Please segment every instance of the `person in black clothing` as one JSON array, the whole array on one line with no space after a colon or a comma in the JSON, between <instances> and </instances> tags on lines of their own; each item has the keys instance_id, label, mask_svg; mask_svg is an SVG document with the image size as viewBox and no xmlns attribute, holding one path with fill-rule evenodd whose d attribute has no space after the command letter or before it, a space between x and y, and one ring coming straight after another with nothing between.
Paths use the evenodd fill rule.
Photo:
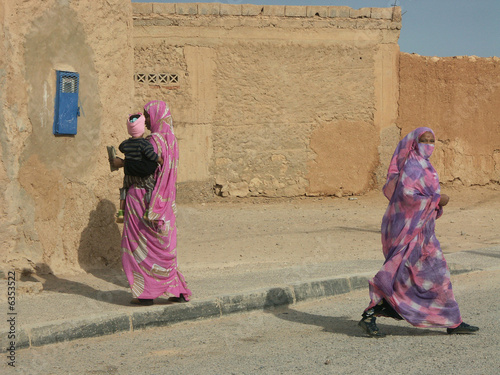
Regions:
<instances>
[{"instance_id":1,"label":"person in black clothing","mask_svg":"<svg viewBox=\"0 0 500 375\"><path fill-rule=\"evenodd\" d=\"M143 114L139 114L130 115L127 122L127 129L131 137L122 142L119 147L120 151L125 154L124 165L124 175L123 185L120 191L120 208L117 214L117 222L122 223L124 220L124 212L126 195L129 187L133 185L137 187L146 189L145 201L149 203L152 191L156 183L154 175L158 164L163 164L162 157L155 152L151 143L143 137L145 129L145 118Z\"/></svg>"}]
</instances>

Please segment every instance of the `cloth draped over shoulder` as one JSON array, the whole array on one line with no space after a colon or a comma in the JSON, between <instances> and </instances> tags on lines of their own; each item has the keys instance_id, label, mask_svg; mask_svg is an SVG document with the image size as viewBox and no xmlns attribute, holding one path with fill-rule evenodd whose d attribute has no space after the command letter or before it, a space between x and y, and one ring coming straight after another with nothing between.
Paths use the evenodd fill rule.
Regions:
<instances>
[{"instance_id":1,"label":"cloth draped over shoulder","mask_svg":"<svg viewBox=\"0 0 500 375\"><path fill-rule=\"evenodd\" d=\"M144 201L145 189L133 186L129 189L126 200L124 224L122 239L122 264L134 297L145 299L153 299L163 295L179 297L182 293L187 301L192 292L188 289L184 278L177 265L177 253L176 249L177 239L176 216L176 184L178 160L178 144L173 131L171 114L168 105L162 101L150 101L144 108L150 117L152 135L147 138L152 145L156 153L163 158L163 165L159 165L155 173L156 184L152 192L149 208Z\"/></svg>"},{"instance_id":2,"label":"cloth draped over shoulder","mask_svg":"<svg viewBox=\"0 0 500 375\"><path fill-rule=\"evenodd\" d=\"M440 197L440 187L437 173L428 159L420 155L418 145L419 137L426 132L434 133L430 128L422 127L414 130L399 142L391 160L383 193L390 200L383 218L381 229L383 250L385 262L381 270L369 281L371 302L367 310L375 306L384 299L407 321L416 327L457 327L462 321L458 306L453 294L449 269L441 251L440 244L435 235L435 220L441 216L443 211L439 205Z\"/></svg>"}]
</instances>

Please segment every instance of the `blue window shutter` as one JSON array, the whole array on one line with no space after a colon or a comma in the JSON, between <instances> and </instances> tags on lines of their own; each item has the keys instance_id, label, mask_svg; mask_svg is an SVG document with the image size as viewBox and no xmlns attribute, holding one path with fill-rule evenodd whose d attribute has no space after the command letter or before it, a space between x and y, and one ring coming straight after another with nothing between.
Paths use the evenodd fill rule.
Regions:
<instances>
[{"instance_id":1,"label":"blue window shutter","mask_svg":"<svg viewBox=\"0 0 500 375\"><path fill-rule=\"evenodd\" d=\"M61 71L57 71L57 85L53 131L54 135L73 135L77 133L77 116L79 116L78 98L79 82L79 74L74 72Z\"/></svg>"}]
</instances>

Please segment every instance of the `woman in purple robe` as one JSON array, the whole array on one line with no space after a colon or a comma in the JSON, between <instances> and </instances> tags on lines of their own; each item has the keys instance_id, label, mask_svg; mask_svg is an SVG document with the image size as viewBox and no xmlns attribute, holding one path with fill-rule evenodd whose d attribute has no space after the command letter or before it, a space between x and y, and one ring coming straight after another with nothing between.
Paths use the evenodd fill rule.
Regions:
<instances>
[{"instance_id":1,"label":"woman in purple robe","mask_svg":"<svg viewBox=\"0 0 500 375\"><path fill-rule=\"evenodd\" d=\"M361 320L358 324L367 335L375 337L383 337L376 324L376 317L383 316L406 321L417 327L445 327L449 334L458 333L471 333L480 329L463 322L452 289L450 278L450 272L435 234L435 220L442 215L444 206L448 203L448 196L441 194L438 175L428 159L434 150L435 136L430 128L420 127L410 133L400 141L391 160L385 185L383 191L389 202L381 227L383 250L385 261L382 268L369 283L370 303L363 313Z\"/></svg>"}]
</instances>

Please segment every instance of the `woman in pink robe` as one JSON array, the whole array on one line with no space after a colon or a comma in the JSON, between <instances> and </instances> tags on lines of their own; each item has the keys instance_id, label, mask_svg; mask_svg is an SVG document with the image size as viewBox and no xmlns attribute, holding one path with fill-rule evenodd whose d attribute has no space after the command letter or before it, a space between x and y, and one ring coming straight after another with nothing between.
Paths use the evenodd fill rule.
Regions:
<instances>
[{"instance_id":1,"label":"woman in pink robe","mask_svg":"<svg viewBox=\"0 0 500 375\"><path fill-rule=\"evenodd\" d=\"M144 114L146 118L146 126L152 133L148 138L155 150L163 158L164 163L158 167L155 173L155 186L148 206L144 198L146 191L143 187L133 185L128 191L126 199L125 213L121 247L122 251L122 264L134 298L131 303L145 305L152 305L154 299L161 296L169 296L173 299L180 302L188 301L191 293L187 286L184 278L177 265L176 238L176 184L178 160L178 146L176 138L173 132L171 114L167 104L162 101L150 101L144 108Z\"/></svg>"},{"instance_id":2,"label":"woman in pink robe","mask_svg":"<svg viewBox=\"0 0 500 375\"><path fill-rule=\"evenodd\" d=\"M435 234L435 220L441 216L449 197L440 194L440 187L437 173L429 160L434 148L435 136L430 128L422 127L414 130L400 141L392 158L383 192L389 202L381 227L383 251L385 258L384 266L369 283L371 302L362 314L362 318L358 325L370 336L383 337L376 324L376 317L382 316L405 320L417 327L446 327L448 333L472 333L479 329L463 322L452 289L448 267Z\"/></svg>"}]
</instances>

